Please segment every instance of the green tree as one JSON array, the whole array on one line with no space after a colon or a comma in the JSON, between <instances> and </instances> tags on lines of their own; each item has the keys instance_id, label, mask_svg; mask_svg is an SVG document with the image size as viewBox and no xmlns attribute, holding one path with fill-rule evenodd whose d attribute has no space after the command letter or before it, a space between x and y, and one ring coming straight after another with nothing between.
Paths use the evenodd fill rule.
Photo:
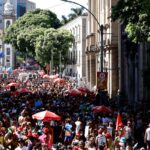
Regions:
<instances>
[{"instance_id":1,"label":"green tree","mask_svg":"<svg viewBox=\"0 0 150 150\"><path fill-rule=\"evenodd\" d=\"M67 23L68 23L68 18L66 16L62 15L62 17L61 24L64 25Z\"/></svg>"},{"instance_id":2,"label":"green tree","mask_svg":"<svg viewBox=\"0 0 150 150\"><path fill-rule=\"evenodd\" d=\"M126 27L125 30L128 34L128 36L133 42L137 42L150 41L150 27L149 29L150 23L150 2L149 0L119 0L117 4L116 5L112 7L112 16L111 16L113 20L115 20L119 19L125 26Z\"/></svg>"},{"instance_id":3,"label":"green tree","mask_svg":"<svg viewBox=\"0 0 150 150\"><path fill-rule=\"evenodd\" d=\"M149 78L150 80L150 48L149 44L150 40L150 1L148 0L118 0L118 3L114 6L112 8L112 16L111 16L113 21L118 19L125 27L125 30L129 39L133 42L138 44L140 42L147 43L148 50L147 51L147 60L148 60L145 65L145 67L143 71L144 82L144 86L149 89L150 89Z\"/></svg>"},{"instance_id":4,"label":"green tree","mask_svg":"<svg viewBox=\"0 0 150 150\"><path fill-rule=\"evenodd\" d=\"M62 16L61 24L63 25L74 19L79 16L83 15L84 13L84 8L80 7L82 8L71 8L71 13L67 16L69 17L67 17L63 15Z\"/></svg>"},{"instance_id":5,"label":"green tree","mask_svg":"<svg viewBox=\"0 0 150 150\"><path fill-rule=\"evenodd\" d=\"M54 60L54 64L58 64L59 57L59 53L61 50L62 57L63 55L65 61L67 60L67 56L69 48L70 47L72 43L74 38L73 37L69 31L62 29L57 29L59 30L53 29L52 28L50 29L45 30L44 35L42 35L37 38L36 45L36 60L42 64L42 65L49 64L51 57L53 51L53 57L55 58Z\"/></svg>"},{"instance_id":6,"label":"green tree","mask_svg":"<svg viewBox=\"0 0 150 150\"><path fill-rule=\"evenodd\" d=\"M71 8L72 13L71 13L68 15L69 21L72 20L77 17L83 15L84 8L82 7L80 8Z\"/></svg>"},{"instance_id":7,"label":"green tree","mask_svg":"<svg viewBox=\"0 0 150 150\"><path fill-rule=\"evenodd\" d=\"M7 28L5 36L5 42L10 43L19 51L25 52L27 49L29 53L31 50L32 52L36 49L34 49L34 44L37 36L41 34L39 33L42 33L44 29L51 28L56 28L60 27L60 22L56 15L52 12L48 10L44 10L38 9L37 10L30 12L26 13L25 15L21 17L12 25L8 28Z\"/></svg>"}]
</instances>

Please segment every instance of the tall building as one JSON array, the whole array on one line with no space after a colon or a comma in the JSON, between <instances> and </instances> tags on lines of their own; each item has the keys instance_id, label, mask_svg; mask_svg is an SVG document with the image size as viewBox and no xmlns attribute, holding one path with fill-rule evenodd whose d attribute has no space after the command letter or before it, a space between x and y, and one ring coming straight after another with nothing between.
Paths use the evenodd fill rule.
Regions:
<instances>
[{"instance_id":1,"label":"tall building","mask_svg":"<svg viewBox=\"0 0 150 150\"><path fill-rule=\"evenodd\" d=\"M64 73L66 74L64 75L75 77L78 79L83 78L85 78L86 72L85 56L86 42L86 37L87 25L86 27L87 21L87 17L86 15L84 16L80 16L71 21L62 27L62 28L66 29L70 31L74 37L75 40L72 47L69 52L68 57L69 55L69 61Z\"/></svg>"},{"instance_id":2,"label":"tall building","mask_svg":"<svg viewBox=\"0 0 150 150\"><path fill-rule=\"evenodd\" d=\"M20 17L26 13L28 11L27 6L30 7L30 10L34 10L35 8L35 4L33 3L31 3L26 0L0 0L0 66L13 67L14 67L15 63L14 49L13 48L11 44L6 43L5 44L3 40L4 30L10 25L18 18L16 17Z\"/></svg>"},{"instance_id":3,"label":"tall building","mask_svg":"<svg viewBox=\"0 0 150 150\"><path fill-rule=\"evenodd\" d=\"M86 75L87 79L91 86L91 88L97 84L97 72L101 72L102 68L101 67L103 64L103 72L105 72L108 74L107 81L107 88L104 90L107 90L110 96L112 96L116 94L118 89L118 26L117 22L112 22L110 18L109 18L111 14L111 7L118 1L116 0L88 0L88 8L93 14L93 15L89 13L88 24L88 31L86 43L86 60L87 68ZM99 27L102 26L103 28Z\"/></svg>"},{"instance_id":4,"label":"tall building","mask_svg":"<svg viewBox=\"0 0 150 150\"><path fill-rule=\"evenodd\" d=\"M0 0L0 29L3 29L3 17L4 5L6 2L6 0ZM17 0L10 0L10 1L13 5L15 13L16 15L17 7Z\"/></svg>"},{"instance_id":5,"label":"tall building","mask_svg":"<svg viewBox=\"0 0 150 150\"><path fill-rule=\"evenodd\" d=\"M30 11L32 11L36 9L36 4L34 2L28 1L27 2L27 12Z\"/></svg>"},{"instance_id":6,"label":"tall building","mask_svg":"<svg viewBox=\"0 0 150 150\"><path fill-rule=\"evenodd\" d=\"M16 19L15 10L15 9L13 5L10 0L7 0L5 4L4 5L3 20L4 26L3 24L4 30L10 26L10 24L11 26ZM4 56L3 63L5 67L10 67L14 66L14 49L12 45L8 43L4 43L3 46L3 50Z\"/></svg>"},{"instance_id":7,"label":"tall building","mask_svg":"<svg viewBox=\"0 0 150 150\"><path fill-rule=\"evenodd\" d=\"M26 13L27 9L27 0L17 0L17 18L20 17Z\"/></svg>"}]
</instances>

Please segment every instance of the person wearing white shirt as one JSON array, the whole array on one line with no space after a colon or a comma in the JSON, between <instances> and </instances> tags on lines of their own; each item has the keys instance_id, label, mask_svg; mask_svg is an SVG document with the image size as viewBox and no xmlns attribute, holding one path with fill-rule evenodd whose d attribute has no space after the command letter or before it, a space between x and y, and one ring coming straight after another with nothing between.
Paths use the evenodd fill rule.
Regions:
<instances>
[{"instance_id":1,"label":"person wearing white shirt","mask_svg":"<svg viewBox=\"0 0 150 150\"><path fill-rule=\"evenodd\" d=\"M144 141L147 145L147 150L150 150L150 125L149 123L148 127L145 132Z\"/></svg>"}]
</instances>

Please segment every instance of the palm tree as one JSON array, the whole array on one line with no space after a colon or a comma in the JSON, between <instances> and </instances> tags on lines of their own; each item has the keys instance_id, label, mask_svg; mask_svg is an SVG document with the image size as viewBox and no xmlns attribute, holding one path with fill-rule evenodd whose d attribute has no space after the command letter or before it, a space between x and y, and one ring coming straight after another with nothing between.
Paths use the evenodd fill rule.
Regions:
<instances>
[{"instance_id":1,"label":"palm tree","mask_svg":"<svg viewBox=\"0 0 150 150\"><path fill-rule=\"evenodd\" d=\"M63 25L67 23L69 21L66 16L62 15L61 25L62 24Z\"/></svg>"},{"instance_id":2,"label":"palm tree","mask_svg":"<svg viewBox=\"0 0 150 150\"><path fill-rule=\"evenodd\" d=\"M84 8L82 7L80 8L71 8L72 13L71 13L68 15L69 19L69 21L72 20L77 17L83 15Z\"/></svg>"},{"instance_id":3,"label":"palm tree","mask_svg":"<svg viewBox=\"0 0 150 150\"><path fill-rule=\"evenodd\" d=\"M80 8L71 8L72 13L69 14L68 17L67 17L63 15L62 16L61 24L63 25L74 19L79 16L83 15L84 8L82 7Z\"/></svg>"}]
</instances>

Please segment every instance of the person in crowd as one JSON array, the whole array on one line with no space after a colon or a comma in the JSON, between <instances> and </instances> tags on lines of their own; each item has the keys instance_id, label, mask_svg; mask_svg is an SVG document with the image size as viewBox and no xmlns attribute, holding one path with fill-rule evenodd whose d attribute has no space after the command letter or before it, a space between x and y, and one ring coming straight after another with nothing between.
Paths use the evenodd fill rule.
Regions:
<instances>
[{"instance_id":1,"label":"person in crowd","mask_svg":"<svg viewBox=\"0 0 150 150\"><path fill-rule=\"evenodd\" d=\"M49 130L48 128L44 127L43 129L43 133L39 138L39 139L41 142L42 146L42 150L45 150L47 147L47 150L50 150L52 147L53 143L52 134Z\"/></svg>"},{"instance_id":2,"label":"person in crowd","mask_svg":"<svg viewBox=\"0 0 150 150\"><path fill-rule=\"evenodd\" d=\"M147 145L147 150L150 150L150 124L149 124L145 131L144 141Z\"/></svg>"},{"instance_id":3,"label":"person in crowd","mask_svg":"<svg viewBox=\"0 0 150 150\"><path fill-rule=\"evenodd\" d=\"M104 134L103 133L104 131L101 127L98 131L98 135L96 137L96 143L95 141L97 150L104 150L107 145L106 140L106 138Z\"/></svg>"},{"instance_id":4,"label":"person in crowd","mask_svg":"<svg viewBox=\"0 0 150 150\"><path fill-rule=\"evenodd\" d=\"M127 121L127 125L125 126L123 130L124 130L124 136L126 139L127 144L131 146L132 145L133 135L133 131L131 121Z\"/></svg>"},{"instance_id":5,"label":"person in crowd","mask_svg":"<svg viewBox=\"0 0 150 150\"><path fill-rule=\"evenodd\" d=\"M80 134L80 130L82 129L82 122L79 116L76 122L75 120L75 134Z\"/></svg>"}]
</instances>

